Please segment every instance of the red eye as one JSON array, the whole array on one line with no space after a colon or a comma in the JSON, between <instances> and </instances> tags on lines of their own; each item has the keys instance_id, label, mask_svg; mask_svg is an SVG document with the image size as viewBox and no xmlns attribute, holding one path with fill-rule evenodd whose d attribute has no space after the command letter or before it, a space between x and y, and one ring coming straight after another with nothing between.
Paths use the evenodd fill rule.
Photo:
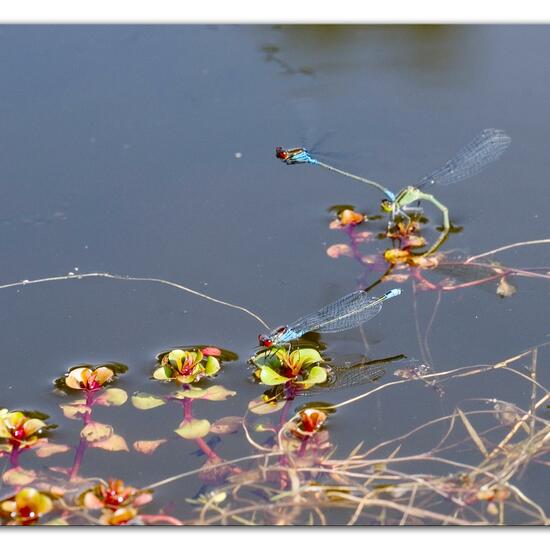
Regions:
<instances>
[{"instance_id":1,"label":"red eye","mask_svg":"<svg viewBox=\"0 0 550 550\"><path fill-rule=\"evenodd\" d=\"M267 337L266 335L259 335L258 338L260 346L269 347L271 347L273 344L272 340Z\"/></svg>"},{"instance_id":2,"label":"red eye","mask_svg":"<svg viewBox=\"0 0 550 550\"><path fill-rule=\"evenodd\" d=\"M276 157L280 159L285 160L288 158L288 154L286 150L285 150L281 147L277 147L275 151L276 153Z\"/></svg>"}]
</instances>

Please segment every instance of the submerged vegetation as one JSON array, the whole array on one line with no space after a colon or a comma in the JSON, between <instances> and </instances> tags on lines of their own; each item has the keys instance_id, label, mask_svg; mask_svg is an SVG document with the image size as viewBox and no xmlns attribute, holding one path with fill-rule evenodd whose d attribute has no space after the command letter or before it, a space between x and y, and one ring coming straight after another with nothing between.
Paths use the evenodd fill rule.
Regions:
<instances>
[{"instance_id":1,"label":"submerged vegetation","mask_svg":"<svg viewBox=\"0 0 550 550\"><path fill-rule=\"evenodd\" d=\"M442 525L549 524L544 507L531 499L520 484L526 468L547 468L550 449L549 391L539 380L539 351L549 346L547 342L489 365L466 366L438 372L433 369L427 335L418 338L424 362L414 362L399 356L342 365L324 357L324 346L301 340L260 350L250 358L253 380L267 390L249 404L244 415L212 419L216 409L202 406L200 418L194 411L194 403L224 401L238 393L216 382L225 365L238 360L238 355L214 346L181 346L159 353L149 377L159 384L159 394L135 392L129 400L124 385L125 364L76 365L55 381L55 392L62 396L61 411L67 420L81 422L80 437L73 446L55 441L65 427L48 424L48 415L35 411L0 409L0 456L5 460L0 507L0 520L11 525L238 524L246 525L329 524ZM412 284L414 291L448 292L493 283L496 295L507 298L517 291L511 280L520 276L549 280L548 270L515 268L486 260L499 250L461 260L443 254L417 255L413 251L424 244L421 219L401 222L381 236L399 244L377 255L359 253L359 246L374 241L374 233L365 234L360 226L377 221L350 208L339 209L331 228L344 232L350 242L328 249L332 258L350 256L360 263L366 274L381 272L375 285L388 280ZM397 385L418 383L444 397L444 388L465 377L500 377L507 372L525 385L530 400L524 406L491 397L469 395L459 408L430 420L401 435L366 445L359 440L357 447L348 452L338 449L331 419L334 412L382 392L390 397ZM178 439L194 445L204 460L201 468L176 474L144 487L132 487L128 480L82 476L87 449L152 455L164 445L175 445ZM125 407L130 401L137 414L174 403L178 408L170 431L128 443L112 426L93 419L96 407ZM204 483L199 495L182 497L195 511L181 518L164 505L155 504L155 489L194 475ZM240 432L251 449L238 458L226 459L213 449L218 439ZM302 401L342 387L356 387L355 395L340 403ZM423 452L409 450L420 432L437 441ZM71 467L56 466L52 458L73 451ZM31 451L45 466L28 468L24 456ZM362 389L360 385L377 382L389 368L395 377ZM165 415L167 423L173 413L170 408ZM518 243L505 248L534 244ZM71 275L52 279L69 280ZM117 278L108 274L89 274Z\"/></svg>"},{"instance_id":2,"label":"submerged vegetation","mask_svg":"<svg viewBox=\"0 0 550 550\"><path fill-rule=\"evenodd\" d=\"M266 525L317 524L450 525L549 524L543 505L530 498L521 483L526 468L548 468L550 447L549 390L540 379L540 353L550 341L489 364L435 369L428 338L443 294L490 284L499 298L511 298L516 292L516 278L550 279L550 268L510 267L489 259L505 249L550 243L549 239L513 244L465 259L439 249L453 229L446 221L434 245L424 236L428 221L419 210L404 209L422 196L408 188L407 200L392 195L391 223L376 226L382 216L359 212L350 205L337 207L329 228L344 234L346 241L328 246L327 255L334 259L350 257L360 265L359 289L314 313L274 331L254 312L163 279L96 273L75 274L0 285L0 290L18 286L96 277L163 284L238 310L256 319L270 333L260 337L260 349L248 360L259 395L248 403L236 402L240 415L216 417L216 402L234 399L238 391L218 383L227 365L240 360L236 353L211 345L185 345L162 351L152 361L142 383L158 389L127 394L124 375L129 368L120 363L74 365L53 383L66 424L79 423L78 437L67 445L65 425L48 424L49 415L36 411L0 409L0 456L3 466L0 500L0 520L8 525L133 524L209 525L214 524ZM372 441L363 441L361 411L356 419L357 446L350 451L339 448L334 413L377 395L391 396L402 384L416 384L442 399L447 388L468 376L481 378L510 376L525 386L526 402L522 404L480 395L467 395L453 410L422 423L395 437L375 434ZM330 358L323 343L306 337L311 331L336 332L356 328L379 312L383 301L402 294L398 287L377 298L366 297L366 292L387 281L411 287L421 362L398 355L378 359L362 356L351 362ZM168 446L173 453L171 463L178 473L141 487L132 486L131 472L121 480L85 457L91 451L141 454L144 460ZM129 407L135 418L166 406L158 430L130 443L111 425L98 420L98 407ZM177 504L156 499L155 490L194 476L203 484L197 495L183 494ZM428 326L422 331L416 312L418 292L436 292L437 300ZM239 434L247 448L236 458L225 458L213 447L231 434ZM336 403L310 400L312 396L324 399L328 391L353 387L353 396ZM179 452L181 446L191 447L203 463L198 469L187 470ZM415 446L419 434L434 444L419 452ZM73 454L71 466L56 464L54 457ZM369 250L380 242L392 244L384 250ZM180 504L185 504L189 512L177 513ZM509 142L499 142L498 156ZM390 369L394 378L383 378Z\"/></svg>"}]
</instances>

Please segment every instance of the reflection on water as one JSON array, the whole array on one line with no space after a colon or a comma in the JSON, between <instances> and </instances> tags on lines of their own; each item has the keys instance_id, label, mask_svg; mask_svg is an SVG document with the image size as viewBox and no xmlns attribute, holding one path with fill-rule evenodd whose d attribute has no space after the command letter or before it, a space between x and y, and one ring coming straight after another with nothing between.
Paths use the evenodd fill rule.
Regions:
<instances>
[{"instance_id":1,"label":"reflection on water","mask_svg":"<svg viewBox=\"0 0 550 550\"><path fill-rule=\"evenodd\" d=\"M318 72L323 75L343 73L355 70L363 70L371 64L387 71L406 71L419 77L426 74L437 74L438 78L452 78L462 58L470 46L467 39L468 28L450 25L425 25L401 26L369 25L365 26L343 25L285 25L277 29L278 43L261 46L264 52L267 48L272 55L277 55L277 59L291 60L299 64L308 63L314 73ZM301 70L294 70L292 74L301 72ZM274 57L265 57L269 62Z\"/></svg>"}]
</instances>

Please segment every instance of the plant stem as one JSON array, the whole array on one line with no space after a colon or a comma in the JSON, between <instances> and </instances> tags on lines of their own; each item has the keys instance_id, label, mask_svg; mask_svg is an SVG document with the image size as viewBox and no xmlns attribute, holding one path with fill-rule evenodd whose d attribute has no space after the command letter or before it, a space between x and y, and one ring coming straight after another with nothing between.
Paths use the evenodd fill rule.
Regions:
<instances>
[{"instance_id":1,"label":"plant stem","mask_svg":"<svg viewBox=\"0 0 550 550\"><path fill-rule=\"evenodd\" d=\"M75 455L72 467L70 473L70 480L74 480L77 476L82 462L85 451L87 447L87 442L85 438L81 436ZM92 414L92 410L94 399L94 392L86 392L86 407L90 408L85 413L82 418L84 427L90 423Z\"/></svg>"},{"instance_id":2,"label":"plant stem","mask_svg":"<svg viewBox=\"0 0 550 550\"><path fill-rule=\"evenodd\" d=\"M193 439L197 445L202 452L211 460L221 460L221 457L211 449L205 440L201 436ZM193 418L192 409L193 399L185 397L182 402L183 414L183 418L185 422L190 422Z\"/></svg>"},{"instance_id":3,"label":"plant stem","mask_svg":"<svg viewBox=\"0 0 550 550\"><path fill-rule=\"evenodd\" d=\"M19 466L19 462L20 452L19 447L13 446L12 450L10 454L10 465L12 468L16 468Z\"/></svg>"}]
</instances>

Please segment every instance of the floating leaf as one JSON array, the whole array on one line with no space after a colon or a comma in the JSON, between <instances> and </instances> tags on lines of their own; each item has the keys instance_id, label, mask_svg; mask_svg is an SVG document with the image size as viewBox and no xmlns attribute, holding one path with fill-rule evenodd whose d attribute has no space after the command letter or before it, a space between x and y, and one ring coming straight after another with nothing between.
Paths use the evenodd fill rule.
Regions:
<instances>
[{"instance_id":1,"label":"floating leaf","mask_svg":"<svg viewBox=\"0 0 550 550\"><path fill-rule=\"evenodd\" d=\"M321 356L317 350L310 348L304 348L293 351L290 355L290 362L297 365L301 368L308 367L314 364L322 362L323 360Z\"/></svg>"},{"instance_id":2,"label":"floating leaf","mask_svg":"<svg viewBox=\"0 0 550 550\"><path fill-rule=\"evenodd\" d=\"M385 275L383 279L385 283L386 282L390 282L403 283L409 279L409 274L407 273L390 273L392 274Z\"/></svg>"},{"instance_id":3,"label":"floating leaf","mask_svg":"<svg viewBox=\"0 0 550 550\"><path fill-rule=\"evenodd\" d=\"M208 356L205 367L205 372L207 376L211 376L215 374L221 369L219 361L214 357L210 356Z\"/></svg>"},{"instance_id":4,"label":"floating leaf","mask_svg":"<svg viewBox=\"0 0 550 550\"><path fill-rule=\"evenodd\" d=\"M288 354L285 349L279 348L272 348L270 349L259 353L251 358L251 362L257 367L262 368L266 366L272 368L278 368L282 366L283 361L288 360Z\"/></svg>"},{"instance_id":5,"label":"floating leaf","mask_svg":"<svg viewBox=\"0 0 550 550\"><path fill-rule=\"evenodd\" d=\"M112 426L104 424L97 422L89 422L81 431L81 436L89 442L94 443L99 441L104 440L112 436L113 432Z\"/></svg>"},{"instance_id":6,"label":"floating leaf","mask_svg":"<svg viewBox=\"0 0 550 550\"><path fill-rule=\"evenodd\" d=\"M174 430L179 436L185 439L193 439L200 438L205 436L209 433L210 429L210 422L205 419L193 419L191 420L182 422L177 430Z\"/></svg>"},{"instance_id":7,"label":"floating leaf","mask_svg":"<svg viewBox=\"0 0 550 550\"><path fill-rule=\"evenodd\" d=\"M26 470L20 467L16 467L8 470L2 475L3 482L9 485L26 485L33 482L37 476L36 472L33 470Z\"/></svg>"},{"instance_id":8,"label":"floating leaf","mask_svg":"<svg viewBox=\"0 0 550 550\"><path fill-rule=\"evenodd\" d=\"M41 458L45 458L53 455L66 452L70 450L70 448L68 445L48 443L41 444L36 448L35 452L37 456Z\"/></svg>"},{"instance_id":9,"label":"floating leaf","mask_svg":"<svg viewBox=\"0 0 550 550\"><path fill-rule=\"evenodd\" d=\"M224 418L219 419L212 424L210 431L216 434L226 434L235 433L241 429L243 421L243 417L234 416L222 417Z\"/></svg>"},{"instance_id":10,"label":"floating leaf","mask_svg":"<svg viewBox=\"0 0 550 550\"><path fill-rule=\"evenodd\" d=\"M170 380L172 376L172 372L170 367L167 365L157 368L153 373L153 378L157 380L163 380L161 381Z\"/></svg>"},{"instance_id":11,"label":"floating leaf","mask_svg":"<svg viewBox=\"0 0 550 550\"><path fill-rule=\"evenodd\" d=\"M346 244L335 244L328 247L326 251L327 255L332 258L336 259L342 256L352 256L353 252L350 246Z\"/></svg>"},{"instance_id":12,"label":"floating leaf","mask_svg":"<svg viewBox=\"0 0 550 550\"><path fill-rule=\"evenodd\" d=\"M99 448L104 450L113 452L122 451L129 451L129 449L126 442L122 436L113 433L110 437L91 443L91 446L95 448Z\"/></svg>"},{"instance_id":13,"label":"floating leaf","mask_svg":"<svg viewBox=\"0 0 550 550\"><path fill-rule=\"evenodd\" d=\"M132 396L131 400L134 407L141 410L146 410L158 407L166 404L166 400L160 397L144 393L138 392Z\"/></svg>"},{"instance_id":14,"label":"floating leaf","mask_svg":"<svg viewBox=\"0 0 550 550\"><path fill-rule=\"evenodd\" d=\"M24 422L23 427L24 433L27 438L33 434L39 431L46 426L45 422L36 418L32 418Z\"/></svg>"},{"instance_id":15,"label":"floating leaf","mask_svg":"<svg viewBox=\"0 0 550 550\"><path fill-rule=\"evenodd\" d=\"M319 384L324 383L327 379L327 371L324 367L318 366L314 366L309 372L308 376L305 380L296 382L298 384L305 385L303 386L309 387L315 384Z\"/></svg>"},{"instance_id":16,"label":"floating leaf","mask_svg":"<svg viewBox=\"0 0 550 550\"><path fill-rule=\"evenodd\" d=\"M285 400L277 401L272 400L266 401L262 396L249 402L248 408L251 412L255 414L260 415L270 414L279 410L283 408L285 404Z\"/></svg>"},{"instance_id":17,"label":"floating leaf","mask_svg":"<svg viewBox=\"0 0 550 550\"><path fill-rule=\"evenodd\" d=\"M283 384L291 379L286 377L279 374L275 371L269 367L266 366L261 368L260 378L262 383L268 385L276 385Z\"/></svg>"},{"instance_id":18,"label":"floating leaf","mask_svg":"<svg viewBox=\"0 0 550 550\"><path fill-rule=\"evenodd\" d=\"M188 398L191 399L200 399L205 395L206 391L205 389L195 387L191 387L185 390L175 392L171 394L173 398L180 399Z\"/></svg>"},{"instance_id":19,"label":"floating leaf","mask_svg":"<svg viewBox=\"0 0 550 550\"><path fill-rule=\"evenodd\" d=\"M191 388L187 390L184 390L173 393L172 396L178 399L188 398L191 399L203 399L213 401L220 401L232 396L236 395L236 391L228 390L220 385L215 385L205 389L195 388Z\"/></svg>"},{"instance_id":20,"label":"floating leaf","mask_svg":"<svg viewBox=\"0 0 550 550\"><path fill-rule=\"evenodd\" d=\"M105 406L121 406L127 401L128 397L127 393L123 389L115 388L109 388L104 391L94 402L94 404Z\"/></svg>"},{"instance_id":21,"label":"floating leaf","mask_svg":"<svg viewBox=\"0 0 550 550\"><path fill-rule=\"evenodd\" d=\"M367 241L373 239L374 235L372 232L366 231L361 231L357 232L358 231L354 232L354 239L356 243L362 243Z\"/></svg>"},{"instance_id":22,"label":"floating leaf","mask_svg":"<svg viewBox=\"0 0 550 550\"><path fill-rule=\"evenodd\" d=\"M220 385L215 385L206 389L205 395L200 398L212 401L221 401L233 396L236 395L236 391L229 390Z\"/></svg>"},{"instance_id":23,"label":"floating leaf","mask_svg":"<svg viewBox=\"0 0 550 550\"><path fill-rule=\"evenodd\" d=\"M133 442L133 448L138 452L148 455L154 453L159 446L167 442L167 439L161 439L157 440L141 440Z\"/></svg>"},{"instance_id":24,"label":"floating leaf","mask_svg":"<svg viewBox=\"0 0 550 550\"><path fill-rule=\"evenodd\" d=\"M64 404L60 405L60 409L61 408L65 417L71 419L78 419L87 414L91 414L91 408L85 405L85 399L74 401L68 404Z\"/></svg>"},{"instance_id":25,"label":"floating leaf","mask_svg":"<svg viewBox=\"0 0 550 550\"><path fill-rule=\"evenodd\" d=\"M222 351L218 348L214 347L206 347L201 349L204 356L213 356L218 357L222 355Z\"/></svg>"}]
</instances>

